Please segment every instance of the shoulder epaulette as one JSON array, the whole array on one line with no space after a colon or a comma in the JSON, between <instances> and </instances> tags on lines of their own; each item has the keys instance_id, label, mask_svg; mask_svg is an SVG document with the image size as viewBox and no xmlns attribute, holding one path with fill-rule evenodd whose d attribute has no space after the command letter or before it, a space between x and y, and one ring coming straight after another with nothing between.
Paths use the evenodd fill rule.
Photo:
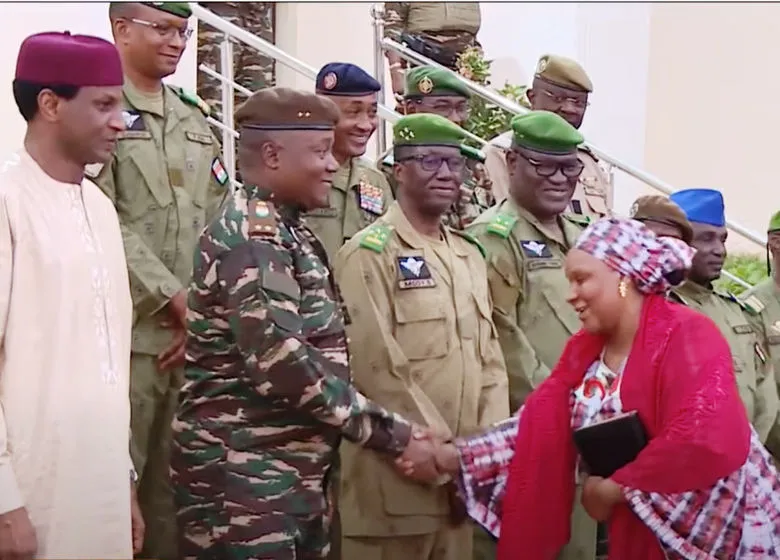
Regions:
<instances>
[{"instance_id":1,"label":"shoulder epaulette","mask_svg":"<svg viewBox=\"0 0 780 560\"><path fill-rule=\"evenodd\" d=\"M487 225L486 231L494 234L506 239L508 238L512 230L519 218L515 215L501 212L494 216Z\"/></svg>"},{"instance_id":2,"label":"shoulder epaulette","mask_svg":"<svg viewBox=\"0 0 780 560\"><path fill-rule=\"evenodd\" d=\"M394 165L394 161L393 152L391 149L386 156L381 160L381 165L388 166L392 167Z\"/></svg>"},{"instance_id":3,"label":"shoulder epaulette","mask_svg":"<svg viewBox=\"0 0 780 560\"><path fill-rule=\"evenodd\" d=\"M738 305L743 309L747 309L747 307L732 293L728 291L719 289L713 290L715 294L724 299Z\"/></svg>"},{"instance_id":4,"label":"shoulder epaulette","mask_svg":"<svg viewBox=\"0 0 780 560\"><path fill-rule=\"evenodd\" d=\"M380 253L383 251L390 237L392 231L391 227L384 223L378 222L368 227L360 236L360 246L374 251Z\"/></svg>"},{"instance_id":5,"label":"shoulder epaulette","mask_svg":"<svg viewBox=\"0 0 780 560\"><path fill-rule=\"evenodd\" d=\"M592 158L597 161L599 161L598 157L597 157L589 147L585 145L581 145L578 149L580 151L587 154L588 155Z\"/></svg>"},{"instance_id":6,"label":"shoulder epaulette","mask_svg":"<svg viewBox=\"0 0 780 560\"><path fill-rule=\"evenodd\" d=\"M195 93L187 91L180 87L171 85L169 86L176 95L184 102L197 108L207 117L211 116L211 107L201 98Z\"/></svg>"},{"instance_id":7,"label":"shoulder epaulette","mask_svg":"<svg viewBox=\"0 0 780 560\"><path fill-rule=\"evenodd\" d=\"M766 306L761 300L760 298L755 295L749 295L746 297L740 297L739 300L745 308L753 314L758 315L763 312Z\"/></svg>"},{"instance_id":8,"label":"shoulder epaulette","mask_svg":"<svg viewBox=\"0 0 780 560\"><path fill-rule=\"evenodd\" d=\"M672 290L668 294L668 300L681 304L685 306L690 307L689 303L677 292Z\"/></svg>"},{"instance_id":9,"label":"shoulder epaulette","mask_svg":"<svg viewBox=\"0 0 780 560\"><path fill-rule=\"evenodd\" d=\"M590 216L575 214L571 213L567 213L562 216L569 221L574 224L582 227L586 227L591 224L591 220Z\"/></svg>"},{"instance_id":10,"label":"shoulder epaulette","mask_svg":"<svg viewBox=\"0 0 780 560\"><path fill-rule=\"evenodd\" d=\"M450 232L464 239L475 246L479 251L482 254L483 258L487 258L487 252L485 248L478 239L465 231L449 228Z\"/></svg>"},{"instance_id":11,"label":"shoulder epaulette","mask_svg":"<svg viewBox=\"0 0 780 560\"><path fill-rule=\"evenodd\" d=\"M248 218L248 233L250 237L257 237L274 236L278 234L278 223L274 206L271 202L255 199L251 199L248 203L247 220Z\"/></svg>"}]
</instances>

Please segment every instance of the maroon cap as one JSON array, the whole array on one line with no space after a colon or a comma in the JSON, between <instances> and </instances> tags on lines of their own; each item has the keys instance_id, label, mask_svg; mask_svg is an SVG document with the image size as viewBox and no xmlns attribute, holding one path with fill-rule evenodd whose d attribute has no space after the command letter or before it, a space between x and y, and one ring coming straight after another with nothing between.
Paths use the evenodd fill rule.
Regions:
<instances>
[{"instance_id":1,"label":"maroon cap","mask_svg":"<svg viewBox=\"0 0 780 560\"><path fill-rule=\"evenodd\" d=\"M15 79L42 85L66 85L82 87L95 86L121 86L123 82L123 74L118 51L112 43L98 37L83 35L72 35L66 31L41 33L29 36L23 41L18 54Z\"/></svg>"}]
</instances>

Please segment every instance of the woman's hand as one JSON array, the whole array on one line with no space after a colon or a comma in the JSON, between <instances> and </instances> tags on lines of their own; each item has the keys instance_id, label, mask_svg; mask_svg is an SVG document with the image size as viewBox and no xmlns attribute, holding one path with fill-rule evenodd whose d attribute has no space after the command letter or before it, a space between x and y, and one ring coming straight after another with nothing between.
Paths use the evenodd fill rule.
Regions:
<instances>
[{"instance_id":1,"label":"woman's hand","mask_svg":"<svg viewBox=\"0 0 780 560\"><path fill-rule=\"evenodd\" d=\"M624 501L622 489L618 484L611 480L596 476L589 476L585 482L583 489L581 501L589 516L595 520L601 522L607 521L610 517L614 506Z\"/></svg>"}]
</instances>

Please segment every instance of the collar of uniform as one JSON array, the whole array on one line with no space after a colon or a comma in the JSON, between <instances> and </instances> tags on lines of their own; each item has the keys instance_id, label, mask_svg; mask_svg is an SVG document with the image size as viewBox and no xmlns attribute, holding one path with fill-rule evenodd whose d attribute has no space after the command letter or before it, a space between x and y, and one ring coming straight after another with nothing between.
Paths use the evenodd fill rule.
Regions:
<instances>
[{"instance_id":1,"label":"collar of uniform","mask_svg":"<svg viewBox=\"0 0 780 560\"><path fill-rule=\"evenodd\" d=\"M341 191L346 192L356 183L355 174L355 158L351 158L341 165L333 177L332 186Z\"/></svg>"},{"instance_id":2,"label":"collar of uniform","mask_svg":"<svg viewBox=\"0 0 780 560\"><path fill-rule=\"evenodd\" d=\"M573 240L577 238L580 232L574 232L568 226L565 220L558 216L557 220L560 226L561 230L552 230L544 225L530 212L518 204L510 196L504 201L503 205L531 224L543 235L548 239L554 241L567 250L571 247L569 239Z\"/></svg>"},{"instance_id":3,"label":"collar of uniform","mask_svg":"<svg viewBox=\"0 0 780 560\"><path fill-rule=\"evenodd\" d=\"M138 110L156 115L160 117L164 117L164 107L167 100L166 97L167 92L165 86L158 96L152 97L144 93L137 89L127 76L125 76L123 90L125 96L133 108Z\"/></svg>"},{"instance_id":4,"label":"collar of uniform","mask_svg":"<svg viewBox=\"0 0 780 560\"><path fill-rule=\"evenodd\" d=\"M394 201L391 205L382 219L391 226L401 239L411 248L422 250L429 244L424 236L414 228L405 215L398 202ZM448 232L446 232L446 228L442 228L447 242L450 245L450 240Z\"/></svg>"},{"instance_id":5,"label":"collar of uniform","mask_svg":"<svg viewBox=\"0 0 780 560\"><path fill-rule=\"evenodd\" d=\"M689 280L674 290L679 292L682 297L692 299L701 305L705 303L708 298L713 294L713 289L700 285L695 282Z\"/></svg>"}]
</instances>

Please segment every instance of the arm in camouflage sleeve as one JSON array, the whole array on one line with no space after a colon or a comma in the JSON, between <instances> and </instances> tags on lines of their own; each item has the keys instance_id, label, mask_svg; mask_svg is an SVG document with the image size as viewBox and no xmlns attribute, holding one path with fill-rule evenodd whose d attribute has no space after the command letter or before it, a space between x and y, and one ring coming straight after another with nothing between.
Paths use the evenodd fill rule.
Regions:
<instances>
[{"instance_id":1,"label":"arm in camouflage sleeve","mask_svg":"<svg viewBox=\"0 0 780 560\"><path fill-rule=\"evenodd\" d=\"M350 340L352 370L355 383L368 397L380 401L391 396L396 402L403 397L404 407L402 412L406 417L431 428L440 434L452 435L449 427L427 395L413 380L409 362L402 347L393 335L394 330L391 322L394 315L392 293L387 281L383 255L368 249L347 245L338 252L334 265L335 274L353 323L348 328Z\"/></svg>"},{"instance_id":2,"label":"arm in camouflage sleeve","mask_svg":"<svg viewBox=\"0 0 780 560\"><path fill-rule=\"evenodd\" d=\"M334 368L348 369L349 363L340 363L309 343L302 334L303 321L299 313L300 287L294 275L291 253L279 240L266 238L245 242L225 253L214 263L208 263L201 253L196 260L196 266L214 269L197 273L194 277L209 279L213 286L199 286L195 289L207 290L219 283L228 310L229 324L245 363L245 369L259 394L276 399L287 404L290 408L309 415L322 423L339 427L348 440L368 448L396 455L402 453L411 436L411 427L404 419L385 410L367 399L354 388L349 381L333 375ZM344 332L334 332L333 337L337 345ZM334 305L334 320L340 321ZM333 305L328 301L323 301L323 305Z\"/></svg>"},{"instance_id":3,"label":"arm in camouflage sleeve","mask_svg":"<svg viewBox=\"0 0 780 560\"><path fill-rule=\"evenodd\" d=\"M410 3L392 2L384 2L384 36L398 41L401 32L405 31L407 27Z\"/></svg>"},{"instance_id":4,"label":"arm in camouflage sleeve","mask_svg":"<svg viewBox=\"0 0 780 560\"><path fill-rule=\"evenodd\" d=\"M120 216L120 226L125 250L134 309L141 316L149 316L163 308L174 295L184 288L177 278L145 243L140 236L125 225ZM94 181L116 207L117 197L115 178L115 160L114 158L104 166Z\"/></svg>"}]
</instances>

